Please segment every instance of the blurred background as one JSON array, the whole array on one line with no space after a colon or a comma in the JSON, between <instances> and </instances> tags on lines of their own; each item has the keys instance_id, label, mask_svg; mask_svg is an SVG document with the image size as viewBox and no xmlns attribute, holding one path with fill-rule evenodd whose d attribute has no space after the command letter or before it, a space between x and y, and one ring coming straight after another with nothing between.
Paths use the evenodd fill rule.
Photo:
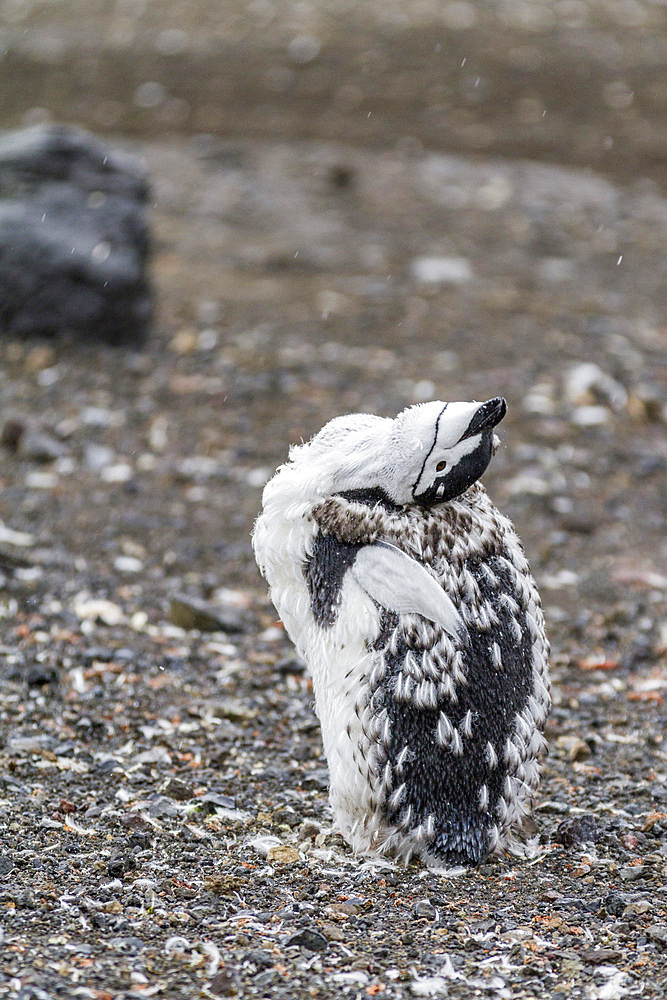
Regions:
<instances>
[{"instance_id":1,"label":"blurred background","mask_svg":"<svg viewBox=\"0 0 667 1000\"><path fill-rule=\"evenodd\" d=\"M133 190L146 184L153 313L142 344L138 322L123 330L124 351L102 345L101 327L42 339L4 338L6 410L19 426L50 431L58 444L44 454L45 488L13 509L34 506L29 521L63 491L71 523L90 549L101 543L81 486L86 482L114 519L136 517L146 560L161 574L165 558L256 581L247 542L263 482L294 440L307 437L339 411L393 412L422 399L508 397L507 443L488 474L499 500L509 507L561 597L600 584L599 561L622 549L604 580L626 573L630 551L653 552L658 528L651 520L664 450L665 193L667 14L664 4L640 0L390 2L380 5L341 2L126 0L81 3L2 0L0 7L0 123L10 131L61 122L91 131L112 151L126 150L144 162L132 175ZM114 237L78 257L114 261ZM177 528L172 547L161 537L171 517ZM22 452L10 427L7 452Z\"/></svg>"}]
</instances>

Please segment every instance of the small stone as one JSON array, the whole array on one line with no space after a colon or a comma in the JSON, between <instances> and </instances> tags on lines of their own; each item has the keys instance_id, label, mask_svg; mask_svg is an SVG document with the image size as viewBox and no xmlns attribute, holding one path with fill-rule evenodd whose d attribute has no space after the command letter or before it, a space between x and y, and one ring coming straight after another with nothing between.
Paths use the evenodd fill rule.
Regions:
<instances>
[{"instance_id":1,"label":"small stone","mask_svg":"<svg viewBox=\"0 0 667 1000\"><path fill-rule=\"evenodd\" d=\"M123 555L118 557L114 561L114 567L118 572L123 573L132 574L140 572L143 570L143 562L136 557Z\"/></svg>"},{"instance_id":2,"label":"small stone","mask_svg":"<svg viewBox=\"0 0 667 1000\"><path fill-rule=\"evenodd\" d=\"M36 899L34 891L29 887L24 887L13 894L14 901L17 908L32 909L35 907Z\"/></svg>"},{"instance_id":3,"label":"small stone","mask_svg":"<svg viewBox=\"0 0 667 1000\"><path fill-rule=\"evenodd\" d=\"M619 916L624 915L628 902L628 898L627 894L613 893L605 897L603 903L607 913L613 916Z\"/></svg>"},{"instance_id":4,"label":"small stone","mask_svg":"<svg viewBox=\"0 0 667 1000\"><path fill-rule=\"evenodd\" d=\"M246 953L243 957L244 962L250 962L258 968L264 969L272 967L275 963L275 956L270 952L264 949L256 948Z\"/></svg>"},{"instance_id":5,"label":"small stone","mask_svg":"<svg viewBox=\"0 0 667 1000\"><path fill-rule=\"evenodd\" d=\"M322 831L322 825L313 819L304 820L299 829L299 836L301 840L306 840L313 839L319 835Z\"/></svg>"},{"instance_id":6,"label":"small stone","mask_svg":"<svg viewBox=\"0 0 667 1000\"><path fill-rule=\"evenodd\" d=\"M329 786L329 771L325 768L316 768L306 773L302 779L301 784L304 789L311 789L327 791Z\"/></svg>"},{"instance_id":7,"label":"small stone","mask_svg":"<svg viewBox=\"0 0 667 1000\"><path fill-rule=\"evenodd\" d=\"M429 900L420 900L415 905L413 910L414 914L417 918L423 918L429 920L434 920L436 915L436 909Z\"/></svg>"},{"instance_id":8,"label":"small stone","mask_svg":"<svg viewBox=\"0 0 667 1000\"><path fill-rule=\"evenodd\" d=\"M591 748L584 740L577 736L565 735L557 738L556 745L563 748L567 754L569 760L573 761L578 761L588 759L591 755Z\"/></svg>"},{"instance_id":9,"label":"small stone","mask_svg":"<svg viewBox=\"0 0 667 1000\"><path fill-rule=\"evenodd\" d=\"M108 626L112 626L119 625L123 620L124 616L120 607L107 599L83 599L75 602L74 611L78 618L82 620L95 621Z\"/></svg>"},{"instance_id":10,"label":"small stone","mask_svg":"<svg viewBox=\"0 0 667 1000\"><path fill-rule=\"evenodd\" d=\"M0 877L9 874L14 868L14 863L10 855L4 854L0 856Z\"/></svg>"},{"instance_id":11,"label":"small stone","mask_svg":"<svg viewBox=\"0 0 667 1000\"><path fill-rule=\"evenodd\" d=\"M295 809L290 806L284 806L274 811L272 815L272 822L275 824L284 824L293 829L299 825L300 819L299 815Z\"/></svg>"},{"instance_id":12,"label":"small stone","mask_svg":"<svg viewBox=\"0 0 667 1000\"><path fill-rule=\"evenodd\" d=\"M648 899L639 899L631 902L622 910L622 917L627 920L633 919L652 911L652 905Z\"/></svg>"},{"instance_id":13,"label":"small stone","mask_svg":"<svg viewBox=\"0 0 667 1000\"><path fill-rule=\"evenodd\" d=\"M178 809L171 800L164 796L155 794L149 797L148 813L151 818L172 818L178 815Z\"/></svg>"},{"instance_id":14,"label":"small stone","mask_svg":"<svg viewBox=\"0 0 667 1000\"><path fill-rule=\"evenodd\" d=\"M340 942L345 941L346 935L342 928L335 924L328 922L322 922L320 925L322 933L328 940Z\"/></svg>"},{"instance_id":15,"label":"small stone","mask_svg":"<svg viewBox=\"0 0 667 1000\"><path fill-rule=\"evenodd\" d=\"M230 970L223 970L215 974L207 986L210 992L217 996L235 996L238 992L238 988L235 976Z\"/></svg>"},{"instance_id":16,"label":"small stone","mask_svg":"<svg viewBox=\"0 0 667 1000\"><path fill-rule=\"evenodd\" d=\"M146 946L144 942L139 938L134 936L129 936L125 937L119 937L110 939L108 943L112 949L122 954L133 955L139 954Z\"/></svg>"},{"instance_id":17,"label":"small stone","mask_svg":"<svg viewBox=\"0 0 667 1000\"><path fill-rule=\"evenodd\" d=\"M39 824L41 828L45 829L58 830L62 830L62 823L49 817L43 817Z\"/></svg>"},{"instance_id":18,"label":"small stone","mask_svg":"<svg viewBox=\"0 0 667 1000\"><path fill-rule=\"evenodd\" d=\"M116 879L120 879L126 872L135 866L134 860L130 854L114 854L109 859L107 863L107 872L110 877Z\"/></svg>"},{"instance_id":19,"label":"small stone","mask_svg":"<svg viewBox=\"0 0 667 1000\"><path fill-rule=\"evenodd\" d=\"M619 872L620 878L625 882L633 882L645 877L647 873L645 867L642 865L630 866L622 867Z\"/></svg>"},{"instance_id":20,"label":"small stone","mask_svg":"<svg viewBox=\"0 0 667 1000\"><path fill-rule=\"evenodd\" d=\"M37 663L29 667L25 675L26 684L30 687L42 687L45 685L53 685L57 684L59 677L57 669L54 665L43 663Z\"/></svg>"},{"instance_id":21,"label":"small stone","mask_svg":"<svg viewBox=\"0 0 667 1000\"><path fill-rule=\"evenodd\" d=\"M245 630L246 625L242 614L231 608L219 610L200 599L181 594L172 598L170 605L170 620L172 624L187 630L237 632Z\"/></svg>"},{"instance_id":22,"label":"small stone","mask_svg":"<svg viewBox=\"0 0 667 1000\"><path fill-rule=\"evenodd\" d=\"M214 814L218 809L231 810L235 810L235 801L233 797L212 791L206 793L198 799L198 806L201 811L206 814Z\"/></svg>"},{"instance_id":23,"label":"small stone","mask_svg":"<svg viewBox=\"0 0 667 1000\"><path fill-rule=\"evenodd\" d=\"M588 964L597 966L612 965L622 959L622 953L618 950L606 948L590 948L588 949L582 949L579 953L582 960Z\"/></svg>"},{"instance_id":24,"label":"small stone","mask_svg":"<svg viewBox=\"0 0 667 1000\"><path fill-rule=\"evenodd\" d=\"M244 880L234 875L224 872L220 872L209 877L204 880L204 888L208 891L220 896L232 896L236 893L242 891L245 887Z\"/></svg>"},{"instance_id":25,"label":"small stone","mask_svg":"<svg viewBox=\"0 0 667 1000\"><path fill-rule=\"evenodd\" d=\"M68 454L67 449L63 443L48 433L28 430L21 436L18 452L20 457L30 461L41 463L50 463Z\"/></svg>"},{"instance_id":26,"label":"small stone","mask_svg":"<svg viewBox=\"0 0 667 1000\"><path fill-rule=\"evenodd\" d=\"M595 817L589 814L584 814L580 816L569 817L560 823L554 835L554 840L566 847L572 847L580 843L596 841L600 835Z\"/></svg>"},{"instance_id":27,"label":"small stone","mask_svg":"<svg viewBox=\"0 0 667 1000\"><path fill-rule=\"evenodd\" d=\"M15 454L18 452L21 441L25 432L25 425L21 422L14 419L10 419L5 422L0 433L0 445Z\"/></svg>"},{"instance_id":28,"label":"small stone","mask_svg":"<svg viewBox=\"0 0 667 1000\"><path fill-rule=\"evenodd\" d=\"M618 411L622 410L627 401L627 391L621 384L601 370L599 366L591 362L582 362L571 367L567 373L564 382L565 395L572 402L576 404L592 404L598 401L602 401Z\"/></svg>"},{"instance_id":29,"label":"small stone","mask_svg":"<svg viewBox=\"0 0 667 1000\"><path fill-rule=\"evenodd\" d=\"M320 51L321 45L320 41L316 37L308 35L301 35L296 37L289 43L288 50L291 60L298 65L304 65L315 60Z\"/></svg>"},{"instance_id":30,"label":"small stone","mask_svg":"<svg viewBox=\"0 0 667 1000\"><path fill-rule=\"evenodd\" d=\"M88 441L84 447L83 454L84 463L87 468L95 471L99 471L111 465L115 458L115 452L109 447Z\"/></svg>"},{"instance_id":31,"label":"small stone","mask_svg":"<svg viewBox=\"0 0 667 1000\"><path fill-rule=\"evenodd\" d=\"M646 931L647 937L651 940L657 943L663 947L667 948L667 925L661 924L651 924Z\"/></svg>"},{"instance_id":32,"label":"small stone","mask_svg":"<svg viewBox=\"0 0 667 1000\"><path fill-rule=\"evenodd\" d=\"M289 937L285 943L286 947L297 946L313 952L322 952L326 951L328 942L326 937L318 931L307 928L296 933Z\"/></svg>"},{"instance_id":33,"label":"small stone","mask_svg":"<svg viewBox=\"0 0 667 1000\"><path fill-rule=\"evenodd\" d=\"M191 785L177 778L169 778L161 788L162 793L170 798L183 802L188 801L194 797L194 791Z\"/></svg>"},{"instance_id":34,"label":"small stone","mask_svg":"<svg viewBox=\"0 0 667 1000\"><path fill-rule=\"evenodd\" d=\"M595 405L579 406L574 408L571 419L573 424L579 427L594 427L603 425L609 421L610 417L610 412L605 406Z\"/></svg>"},{"instance_id":35,"label":"small stone","mask_svg":"<svg viewBox=\"0 0 667 1000\"><path fill-rule=\"evenodd\" d=\"M269 849L268 854L268 860L274 864L287 865L298 863L301 859L301 855L297 849L289 845L280 844Z\"/></svg>"},{"instance_id":36,"label":"small stone","mask_svg":"<svg viewBox=\"0 0 667 1000\"><path fill-rule=\"evenodd\" d=\"M449 257L438 257L424 256L415 258L412 262L411 269L413 277L418 281L424 284L440 284L459 285L464 284L471 280L474 274L468 258L455 256Z\"/></svg>"}]
</instances>

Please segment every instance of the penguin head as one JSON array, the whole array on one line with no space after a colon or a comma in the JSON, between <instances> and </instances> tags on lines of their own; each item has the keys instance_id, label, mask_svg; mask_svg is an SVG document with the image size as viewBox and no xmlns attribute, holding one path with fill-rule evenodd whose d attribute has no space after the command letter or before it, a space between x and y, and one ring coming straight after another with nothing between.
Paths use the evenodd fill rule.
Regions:
<instances>
[{"instance_id":1,"label":"penguin head","mask_svg":"<svg viewBox=\"0 0 667 1000\"><path fill-rule=\"evenodd\" d=\"M504 397L495 397L485 402L456 402L450 403L434 402L408 408L396 417L396 437L402 442L404 452L414 451L409 484L403 481L400 488L403 503L415 502L421 505L429 505L455 499L480 478L488 466L498 442L493 430L508 411Z\"/></svg>"},{"instance_id":2,"label":"penguin head","mask_svg":"<svg viewBox=\"0 0 667 1000\"><path fill-rule=\"evenodd\" d=\"M414 503L424 506L445 502L459 496L485 472L497 444L493 429L505 415L508 406L504 398L496 397L484 402L432 402L410 406L393 419L361 414L338 417L328 423L307 445L293 450L291 457L299 462L306 461L313 473L317 470L318 493L377 493L398 506Z\"/></svg>"}]
</instances>

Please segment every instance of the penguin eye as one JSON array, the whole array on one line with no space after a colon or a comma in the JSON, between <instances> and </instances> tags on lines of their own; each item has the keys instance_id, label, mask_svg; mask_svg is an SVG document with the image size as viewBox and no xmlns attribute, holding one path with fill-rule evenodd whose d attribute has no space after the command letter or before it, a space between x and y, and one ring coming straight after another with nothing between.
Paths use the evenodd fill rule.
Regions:
<instances>
[{"instance_id":1,"label":"penguin eye","mask_svg":"<svg viewBox=\"0 0 667 1000\"><path fill-rule=\"evenodd\" d=\"M445 460L441 460L436 466L436 471L439 472L443 471L446 467L447 463Z\"/></svg>"}]
</instances>

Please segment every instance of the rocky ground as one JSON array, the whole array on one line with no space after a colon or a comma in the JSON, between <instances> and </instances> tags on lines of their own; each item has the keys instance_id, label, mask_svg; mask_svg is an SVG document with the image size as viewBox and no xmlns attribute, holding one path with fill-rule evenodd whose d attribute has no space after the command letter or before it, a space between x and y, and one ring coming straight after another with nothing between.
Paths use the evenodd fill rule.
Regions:
<instances>
[{"instance_id":1,"label":"rocky ground","mask_svg":"<svg viewBox=\"0 0 667 1000\"><path fill-rule=\"evenodd\" d=\"M667 991L667 795L664 486L666 466L665 338L667 206L652 161L624 181L567 166L447 153L409 140L371 149L337 140L248 138L238 135L142 137L133 147L145 156L153 182L157 313L150 341L138 352L70 341L0 341L0 838L0 997L22 998L360 997L659 998ZM422 399L486 398L502 393L510 402L500 449L484 479L495 501L517 523L541 589L553 648L554 707L535 818L541 852L530 861L502 857L464 875L376 866L355 858L330 827L325 766L309 680L269 605L248 544L263 484L293 441L307 437L336 413L362 409L389 414ZM449 4L459 19L470 15L471 4Z\"/></svg>"}]
</instances>

